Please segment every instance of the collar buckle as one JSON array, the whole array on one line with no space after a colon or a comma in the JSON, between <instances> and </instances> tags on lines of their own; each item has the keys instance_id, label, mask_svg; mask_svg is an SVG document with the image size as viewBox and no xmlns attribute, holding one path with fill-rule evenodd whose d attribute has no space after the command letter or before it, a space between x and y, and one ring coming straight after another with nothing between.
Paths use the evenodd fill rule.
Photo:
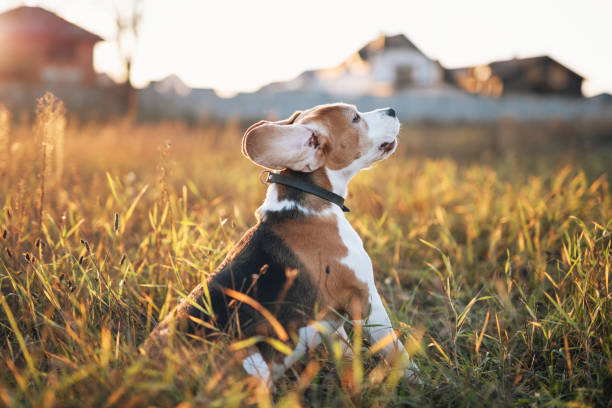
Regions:
<instances>
[{"instance_id":1,"label":"collar buckle","mask_svg":"<svg viewBox=\"0 0 612 408\"><path fill-rule=\"evenodd\" d=\"M269 183L270 176L271 172L270 170L264 170L260 173L259 178L259 180L261 184L265 185ZM265 174L265 179L264 177Z\"/></svg>"}]
</instances>

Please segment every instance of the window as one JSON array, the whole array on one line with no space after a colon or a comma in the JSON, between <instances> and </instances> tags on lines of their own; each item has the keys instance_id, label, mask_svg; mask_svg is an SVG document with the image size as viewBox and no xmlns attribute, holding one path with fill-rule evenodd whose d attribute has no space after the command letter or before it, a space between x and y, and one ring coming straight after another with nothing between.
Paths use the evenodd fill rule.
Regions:
<instances>
[{"instance_id":1,"label":"window","mask_svg":"<svg viewBox=\"0 0 612 408\"><path fill-rule=\"evenodd\" d=\"M403 88L408 87L414 84L413 71L412 67L408 66L397 66L396 69L396 87L399 89Z\"/></svg>"},{"instance_id":2,"label":"window","mask_svg":"<svg viewBox=\"0 0 612 408\"><path fill-rule=\"evenodd\" d=\"M75 55L75 48L74 44L68 43L62 43L58 44L52 44L49 52L49 56L51 60L58 61L68 61L73 59Z\"/></svg>"}]
</instances>

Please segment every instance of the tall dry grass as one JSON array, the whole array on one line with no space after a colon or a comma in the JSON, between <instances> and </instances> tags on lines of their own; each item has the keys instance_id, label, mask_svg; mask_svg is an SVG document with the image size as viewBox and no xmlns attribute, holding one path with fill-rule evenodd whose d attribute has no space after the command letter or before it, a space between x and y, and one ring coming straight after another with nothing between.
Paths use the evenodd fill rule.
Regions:
<instances>
[{"instance_id":1,"label":"tall dry grass","mask_svg":"<svg viewBox=\"0 0 612 408\"><path fill-rule=\"evenodd\" d=\"M238 124L189 127L181 123L133 124L124 121L68 126L60 103L49 96L42 98L35 129L1 122L0 135L9 135L9 167L1 187L0 253L0 402L7 406L271 406L398 406L408 405L459 406L488 405L609 406L612 362L612 299L609 286L612 206L607 174L587 175L589 163L609 160L605 150L571 163L548 157L530 174L514 158L500 158L494 165L465 164L449 159L407 158L405 150L360 176L351 184L349 219L362 237L375 267L377 283L398 333L421 367L424 386L408 387L374 352L376 347L361 339L361 327L348 325L357 358L349 363L340 357L340 345L334 342L310 355L288 373L273 395L262 393L244 373L227 337L194 350L186 343L168 351L168 360L160 366L148 361L137 350L152 328L188 290L209 276L245 230L255 221L253 212L265 195L258 178L259 170L241 157ZM405 125L401 138L409 137L410 127Z\"/></svg>"},{"instance_id":2,"label":"tall dry grass","mask_svg":"<svg viewBox=\"0 0 612 408\"><path fill-rule=\"evenodd\" d=\"M7 178L8 171L10 154L11 140L10 142L11 124L11 115L9 110L4 106L0 104L0 178L5 179Z\"/></svg>"},{"instance_id":3,"label":"tall dry grass","mask_svg":"<svg viewBox=\"0 0 612 408\"><path fill-rule=\"evenodd\" d=\"M36 120L34 126L34 132L37 143L40 144L41 156L39 208L39 213L38 224L42 226L42 219L44 210L45 196L45 187L47 186L52 188L60 185L63 172L64 160L64 153L63 149L65 128L66 124L65 109L62 101L49 91L38 100L37 105Z\"/></svg>"}]
</instances>

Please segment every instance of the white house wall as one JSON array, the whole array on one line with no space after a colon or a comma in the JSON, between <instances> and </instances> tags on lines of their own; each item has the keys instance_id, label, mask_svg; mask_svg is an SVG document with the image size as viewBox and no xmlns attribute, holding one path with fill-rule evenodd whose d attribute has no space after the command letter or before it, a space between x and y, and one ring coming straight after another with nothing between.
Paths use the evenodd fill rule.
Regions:
<instances>
[{"instance_id":1,"label":"white house wall","mask_svg":"<svg viewBox=\"0 0 612 408\"><path fill-rule=\"evenodd\" d=\"M373 55L370 59L371 63L371 77L374 82L385 82L394 84L396 79L396 69L403 66L411 68L413 77L414 85L420 87L425 87L436 86L442 82L443 73L439 65L416 50L407 50L387 50L381 53Z\"/></svg>"},{"instance_id":2,"label":"white house wall","mask_svg":"<svg viewBox=\"0 0 612 408\"><path fill-rule=\"evenodd\" d=\"M361 95L390 96L395 90L397 71L397 67L407 67L411 69L412 79L410 87L423 88L438 88L443 82L443 72L439 64L429 59L417 50L405 49L392 49L373 54L366 61L350 59L340 66L311 72L306 72L291 80L270 86L267 91L287 91L322 92L339 96L357 96Z\"/></svg>"},{"instance_id":3,"label":"white house wall","mask_svg":"<svg viewBox=\"0 0 612 408\"><path fill-rule=\"evenodd\" d=\"M342 96L363 95L371 93L372 86L373 84L370 76L366 74L360 73L348 72L336 78L329 78L321 79L321 82L324 88L325 92L336 95Z\"/></svg>"}]
</instances>

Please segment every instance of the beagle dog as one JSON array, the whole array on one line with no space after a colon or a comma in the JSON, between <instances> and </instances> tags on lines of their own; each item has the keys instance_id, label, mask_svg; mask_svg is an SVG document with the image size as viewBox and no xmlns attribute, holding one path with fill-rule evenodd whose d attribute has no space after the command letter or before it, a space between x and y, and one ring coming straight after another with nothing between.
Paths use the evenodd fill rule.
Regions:
<instances>
[{"instance_id":1,"label":"beagle dog","mask_svg":"<svg viewBox=\"0 0 612 408\"><path fill-rule=\"evenodd\" d=\"M345 217L344 212L348 210L343 204L349 181L360 171L389 156L395 151L400 124L393 109L388 108L361 113L352 105L336 103L296 112L288 119L276 122L260 121L246 130L242 143L243 154L256 164L268 170L266 199L256 212L257 222L242 238L206 283L198 285L153 331L144 346L144 352L152 354L154 349L168 344L165 340L172 332L181 331L193 337L205 337L213 333L215 328L232 332L242 339L257 336L263 340L250 348L241 356L244 369L267 384L280 377L311 348L320 344L323 335L334 335L343 340L346 353L351 354L343 324L346 318L363 323L363 331L373 344L380 341L385 357L403 370L408 381L418 382L418 370L396 335L375 284L372 263L359 236ZM286 355L276 352L265 338L276 338L283 341L293 340L292 352Z\"/></svg>"}]
</instances>

